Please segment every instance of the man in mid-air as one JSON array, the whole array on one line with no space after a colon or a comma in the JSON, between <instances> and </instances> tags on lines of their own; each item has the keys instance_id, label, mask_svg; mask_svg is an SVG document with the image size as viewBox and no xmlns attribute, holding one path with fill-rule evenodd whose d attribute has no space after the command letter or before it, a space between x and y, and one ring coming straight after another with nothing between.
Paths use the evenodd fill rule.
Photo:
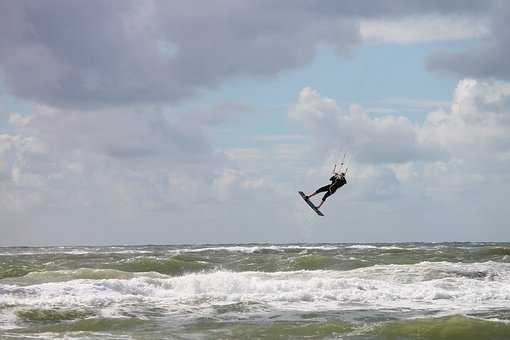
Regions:
<instances>
[{"instance_id":1,"label":"man in mid-air","mask_svg":"<svg viewBox=\"0 0 510 340\"><path fill-rule=\"evenodd\" d=\"M329 179L332 183L324 186L318 189L314 192L308 195L306 195L307 200L308 199L322 192L326 192L322 198L321 202L317 207L318 210L324 203L327 198L333 194L334 194L337 189L341 187L347 183L345 177L345 172L338 173L334 172L333 176Z\"/></svg>"}]
</instances>

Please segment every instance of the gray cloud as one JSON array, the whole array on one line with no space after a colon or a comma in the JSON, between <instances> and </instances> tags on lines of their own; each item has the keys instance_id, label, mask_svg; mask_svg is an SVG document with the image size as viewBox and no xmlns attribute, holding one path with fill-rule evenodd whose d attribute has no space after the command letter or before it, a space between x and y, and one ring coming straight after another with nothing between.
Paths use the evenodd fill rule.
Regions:
<instances>
[{"instance_id":1,"label":"gray cloud","mask_svg":"<svg viewBox=\"0 0 510 340\"><path fill-rule=\"evenodd\" d=\"M315 17L302 9L284 20L285 7L272 9L263 3L258 4L225 2L212 4L151 2L142 3L129 1L116 3L104 1L51 1L42 3L34 2L3 2L1 14L10 18L0 24L4 36L0 45L0 63L8 89L14 95L52 105L85 108L141 102L154 104L158 102L174 102L205 88L216 85L226 77L253 74L273 74L282 70L302 65L313 57L316 44L322 41L331 41L341 50L349 48L357 39L357 26L349 20Z\"/></svg>"},{"instance_id":2,"label":"gray cloud","mask_svg":"<svg viewBox=\"0 0 510 340\"><path fill-rule=\"evenodd\" d=\"M111 157L121 159L157 157L164 156L171 157L176 160L185 158L190 160L209 152L209 143L200 129L194 129L169 122L160 111L146 110L142 113L127 109L125 110L94 111L84 113L80 111L61 110L51 110L42 114L38 113L33 115L20 132L24 135L30 135L44 142L46 146L55 152L66 152L74 149L94 152Z\"/></svg>"},{"instance_id":3,"label":"gray cloud","mask_svg":"<svg viewBox=\"0 0 510 340\"><path fill-rule=\"evenodd\" d=\"M487 38L482 40L476 47L469 48L460 52L438 51L430 55L426 61L426 65L429 70L447 72L462 76L482 78L510 79L510 59L508 56L510 53L510 33L508 29L508 23L510 19L510 2L500 1L493 9L490 29L491 33Z\"/></svg>"},{"instance_id":4,"label":"gray cloud","mask_svg":"<svg viewBox=\"0 0 510 340\"><path fill-rule=\"evenodd\" d=\"M91 1L54 1L41 2L27 1L0 1L0 8L0 67L9 92L19 97L56 106L72 107L81 109L139 103L175 102L217 85L227 78L249 75L273 75L284 70L301 66L311 60L319 44L330 44L340 52L349 51L359 40L359 18L435 13L480 13L491 7L486 2L474 1L325 1L318 3L303 1L271 1L239 2L235 1L203 2L128 1L114 2L97 0Z\"/></svg>"}]
</instances>

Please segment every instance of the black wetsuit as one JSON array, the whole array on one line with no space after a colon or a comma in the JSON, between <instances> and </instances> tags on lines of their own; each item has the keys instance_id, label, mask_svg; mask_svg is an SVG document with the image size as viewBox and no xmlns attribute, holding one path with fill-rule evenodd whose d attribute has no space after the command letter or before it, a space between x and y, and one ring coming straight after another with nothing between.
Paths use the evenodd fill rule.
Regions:
<instances>
[{"instance_id":1,"label":"black wetsuit","mask_svg":"<svg viewBox=\"0 0 510 340\"><path fill-rule=\"evenodd\" d=\"M333 182L329 185L326 185L316 190L315 193L325 192L327 193L323 196L322 201L324 201L331 195L339 188L347 183L345 177L333 176L329 180Z\"/></svg>"}]
</instances>

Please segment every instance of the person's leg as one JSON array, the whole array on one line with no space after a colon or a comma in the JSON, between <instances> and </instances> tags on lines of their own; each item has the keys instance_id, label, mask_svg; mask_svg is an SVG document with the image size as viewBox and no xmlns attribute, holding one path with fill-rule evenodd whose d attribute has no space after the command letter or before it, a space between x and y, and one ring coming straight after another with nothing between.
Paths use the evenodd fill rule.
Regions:
<instances>
[{"instance_id":1,"label":"person's leg","mask_svg":"<svg viewBox=\"0 0 510 340\"><path fill-rule=\"evenodd\" d=\"M318 194L319 193L329 191L329 185L324 185L326 186L321 187L314 192L308 195L305 196L308 198L308 199Z\"/></svg>"},{"instance_id":2,"label":"person's leg","mask_svg":"<svg viewBox=\"0 0 510 340\"><path fill-rule=\"evenodd\" d=\"M332 195L332 192L328 190L324 196L323 197L320 203L317 207L318 210L324 203L329 196Z\"/></svg>"}]
</instances>

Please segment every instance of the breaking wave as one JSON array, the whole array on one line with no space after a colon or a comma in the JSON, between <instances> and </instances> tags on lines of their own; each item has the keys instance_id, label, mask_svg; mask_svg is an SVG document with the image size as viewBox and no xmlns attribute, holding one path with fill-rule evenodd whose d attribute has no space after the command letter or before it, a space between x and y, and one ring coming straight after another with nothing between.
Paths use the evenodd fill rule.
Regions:
<instances>
[{"instance_id":1,"label":"breaking wave","mask_svg":"<svg viewBox=\"0 0 510 340\"><path fill-rule=\"evenodd\" d=\"M214 304L231 303L251 301L279 308L321 309L336 308L340 305L344 308L358 308L362 306L373 308L407 308L457 310L467 310L491 307L510 307L510 264L492 262L469 264L439 263L423 262L415 265L379 265L347 271L304 270L287 272L233 272L223 271L192 273L176 277L147 273L133 273L118 271L81 269L74 271L30 274L23 278L25 283L39 281L38 275L44 277L45 283L28 285L0 284L0 305L18 305L33 307L48 305L60 307L107 305L141 299L150 299L152 303L176 307L193 305L202 307ZM323 259L306 256L302 266L312 266Z\"/></svg>"}]
</instances>

